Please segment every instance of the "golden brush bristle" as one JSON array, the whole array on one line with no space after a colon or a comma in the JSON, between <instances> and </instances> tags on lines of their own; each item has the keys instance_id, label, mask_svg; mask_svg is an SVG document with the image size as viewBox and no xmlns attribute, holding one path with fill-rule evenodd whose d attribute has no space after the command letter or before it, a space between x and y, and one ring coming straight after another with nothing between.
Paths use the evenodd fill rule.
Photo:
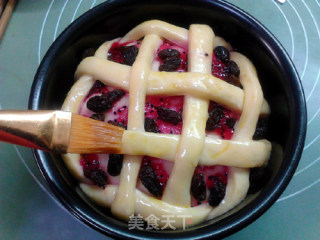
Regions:
<instances>
[{"instance_id":1,"label":"golden brush bristle","mask_svg":"<svg viewBox=\"0 0 320 240\"><path fill-rule=\"evenodd\" d=\"M99 121L73 114L72 119L70 137L70 141L67 152L70 153L120 153L121 149L121 143L122 135L125 129L115 126Z\"/></svg>"}]
</instances>

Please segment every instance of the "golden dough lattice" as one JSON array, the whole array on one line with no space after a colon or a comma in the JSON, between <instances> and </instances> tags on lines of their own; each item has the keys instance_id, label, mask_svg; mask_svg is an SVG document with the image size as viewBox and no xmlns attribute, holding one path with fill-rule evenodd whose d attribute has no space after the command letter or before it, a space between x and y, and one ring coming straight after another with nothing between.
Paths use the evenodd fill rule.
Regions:
<instances>
[{"instance_id":1,"label":"golden dough lattice","mask_svg":"<svg viewBox=\"0 0 320 240\"><path fill-rule=\"evenodd\" d=\"M113 214L122 219L126 219L133 214L139 214L145 218L152 214L159 218L169 213L173 215L175 227L184 227L184 219L178 216L184 215L192 217L191 225L197 224L207 219L211 219L226 212L238 204L245 198L249 185L249 168L261 166L265 164L269 157L272 145L266 140L252 141L258 119L260 114L268 114L270 110L268 105L264 98L254 66L246 57L236 52L230 52L230 59L240 67L240 81L242 89L215 77L211 73L213 49L217 46L231 47L221 38L215 36L211 28L206 25L191 25L189 30L156 20L141 23L121 39L106 42L98 49L93 57L86 58L79 64L75 76L77 80L67 96L62 109L66 111L81 112L82 104L95 81L99 80L108 86L121 89L129 93L128 118L127 129L123 136L122 144L123 164L117 184L109 184L103 189L89 183L88 179L84 176L82 167L80 163L80 155L74 154L64 155L65 163L73 174L81 183L81 189L92 199L101 206L110 207ZM164 134L145 132L144 126L145 118L146 95L167 96L184 96L183 111L182 117L183 123L181 134ZM191 207L190 187L195 169L198 165L212 166L216 165L229 166L228 182L224 199L218 206L213 207L206 203ZM172 170L161 198L156 198L136 188L143 156L149 156L166 160L173 163ZM242 113L235 126L233 135L230 140L225 140L215 135L206 135L206 125L210 100ZM188 50L188 72L159 72L154 60L156 53L164 39ZM107 53L114 42L125 43L135 41L143 38L135 61L131 67L107 60Z\"/></svg>"}]
</instances>

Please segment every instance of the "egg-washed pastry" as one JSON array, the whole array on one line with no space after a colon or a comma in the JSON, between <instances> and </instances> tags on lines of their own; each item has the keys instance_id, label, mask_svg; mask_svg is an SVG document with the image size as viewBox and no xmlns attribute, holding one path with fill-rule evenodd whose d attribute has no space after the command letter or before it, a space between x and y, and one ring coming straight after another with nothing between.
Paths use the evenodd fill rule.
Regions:
<instances>
[{"instance_id":1,"label":"egg-washed pastry","mask_svg":"<svg viewBox=\"0 0 320 240\"><path fill-rule=\"evenodd\" d=\"M79 180L82 191L98 205L110 208L114 216L127 221L130 216L137 215L146 218L151 215L159 219L168 214L173 216L172 225L177 228L184 228L186 223L182 216L188 216L188 227L224 214L237 205L246 197L249 187L253 189L255 183L249 180L250 168L252 179L260 181L271 152L271 143L265 139L267 120L270 111L269 106L264 97L255 68L249 59L237 52L223 39L215 35L208 25L192 24L188 30L159 20L152 20L140 24L123 37L106 42L95 51L94 55L84 58L79 65L75 74L76 81L65 100L62 109L125 128L123 137L121 154L70 154L62 155L65 163L73 175ZM159 221L159 226L164 225L165 221Z\"/></svg>"}]
</instances>

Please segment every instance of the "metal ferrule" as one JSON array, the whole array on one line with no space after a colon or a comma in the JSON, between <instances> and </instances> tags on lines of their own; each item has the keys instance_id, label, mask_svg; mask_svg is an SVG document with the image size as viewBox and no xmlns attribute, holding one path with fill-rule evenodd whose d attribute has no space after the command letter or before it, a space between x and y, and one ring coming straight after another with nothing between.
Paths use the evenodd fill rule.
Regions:
<instances>
[{"instance_id":1,"label":"metal ferrule","mask_svg":"<svg viewBox=\"0 0 320 240\"><path fill-rule=\"evenodd\" d=\"M28 147L57 152L62 153L66 153L68 147L71 127L71 118L72 114L70 112L56 111L21 111L17 110L7 111L0 111L0 140Z\"/></svg>"}]
</instances>

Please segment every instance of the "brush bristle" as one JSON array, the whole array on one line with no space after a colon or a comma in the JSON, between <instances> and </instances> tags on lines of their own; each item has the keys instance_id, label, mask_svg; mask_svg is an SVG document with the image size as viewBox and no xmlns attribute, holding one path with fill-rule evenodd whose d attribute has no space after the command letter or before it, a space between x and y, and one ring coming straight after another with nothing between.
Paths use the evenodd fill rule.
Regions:
<instances>
[{"instance_id":1,"label":"brush bristle","mask_svg":"<svg viewBox=\"0 0 320 240\"><path fill-rule=\"evenodd\" d=\"M110 124L73 114L72 117L72 123L70 135L70 141L67 152L71 153L120 153L121 149L121 142L122 136L124 129Z\"/></svg>"}]
</instances>

